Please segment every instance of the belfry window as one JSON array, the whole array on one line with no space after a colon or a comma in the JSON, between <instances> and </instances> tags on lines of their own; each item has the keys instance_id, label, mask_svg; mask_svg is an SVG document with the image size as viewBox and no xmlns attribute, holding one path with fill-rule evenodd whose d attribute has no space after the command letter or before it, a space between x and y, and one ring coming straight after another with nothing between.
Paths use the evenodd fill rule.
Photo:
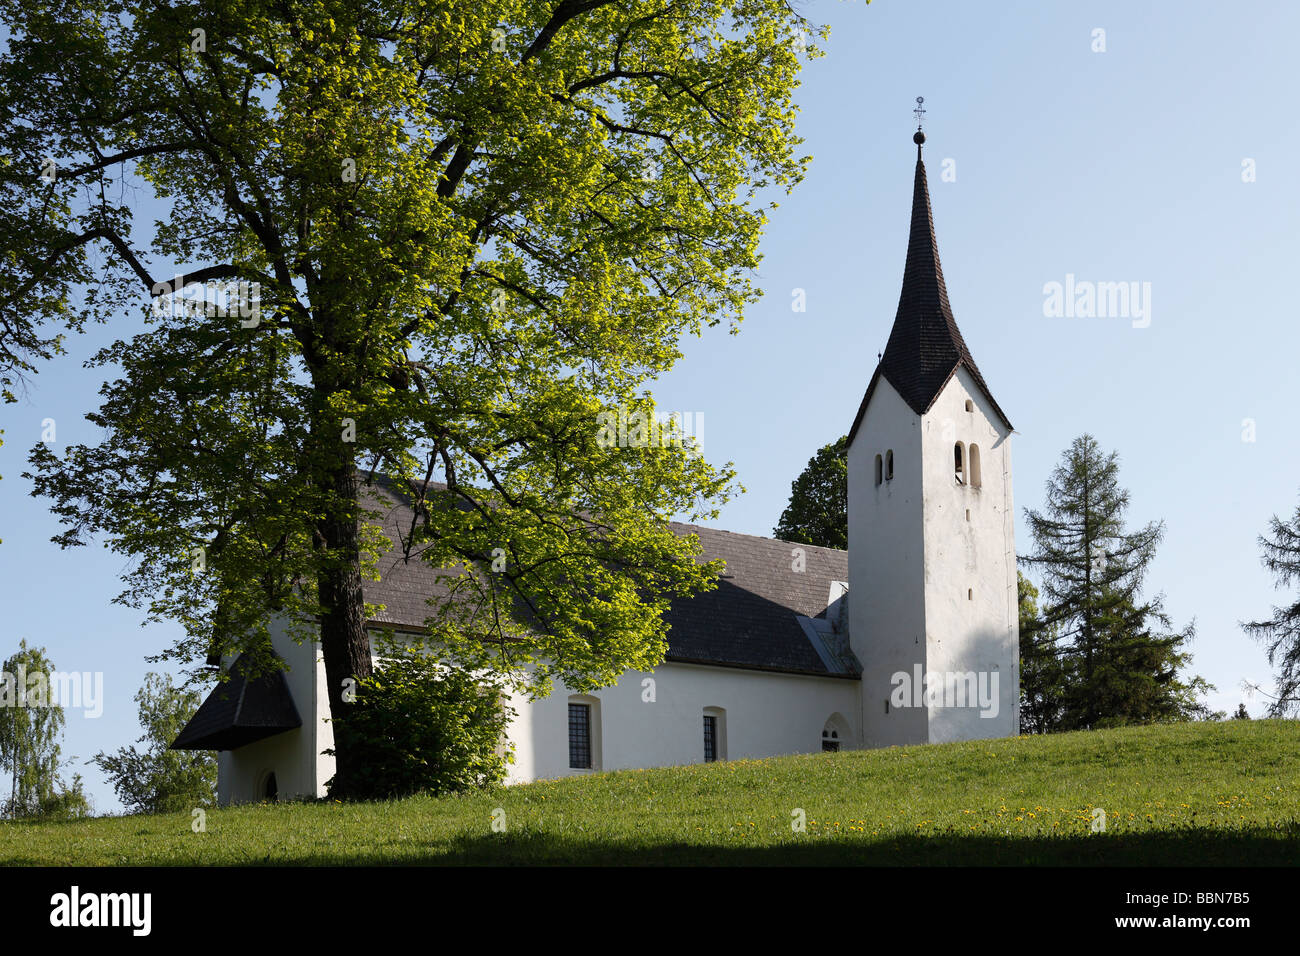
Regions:
<instances>
[{"instance_id":1,"label":"belfry window","mask_svg":"<svg viewBox=\"0 0 1300 956\"><path fill-rule=\"evenodd\" d=\"M972 443L969 447L969 483L971 487L979 488L982 482L981 478L980 457L978 445Z\"/></svg>"},{"instance_id":2,"label":"belfry window","mask_svg":"<svg viewBox=\"0 0 1300 956\"><path fill-rule=\"evenodd\" d=\"M956 442L954 448L954 477L957 484L966 484L965 461L964 445L960 442Z\"/></svg>"},{"instance_id":3,"label":"belfry window","mask_svg":"<svg viewBox=\"0 0 1300 956\"><path fill-rule=\"evenodd\" d=\"M875 483L878 487L883 482L883 462L881 454L877 454L874 461L875 469Z\"/></svg>"},{"instance_id":4,"label":"belfry window","mask_svg":"<svg viewBox=\"0 0 1300 956\"><path fill-rule=\"evenodd\" d=\"M887 481L892 479L894 475L894 462L892 449L886 452L885 465L885 478Z\"/></svg>"}]
</instances>

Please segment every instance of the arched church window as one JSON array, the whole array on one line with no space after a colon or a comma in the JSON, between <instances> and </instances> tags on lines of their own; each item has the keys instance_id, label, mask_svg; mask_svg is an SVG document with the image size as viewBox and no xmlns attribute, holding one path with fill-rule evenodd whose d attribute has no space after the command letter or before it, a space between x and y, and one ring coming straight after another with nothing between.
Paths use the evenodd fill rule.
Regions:
<instances>
[{"instance_id":1,"label":"arched church window","mask_svg":"<svg viewBox=\"0 0 1300 956\"><path fill-rule=\"evenodd\" d=\"M877 454L875 457L875 483L878 487L883 482L883 462L881 454Z\"/></svg>"},{"instance_id":2,"label":"arched church window","mask_svg":"<svg viewBox=\"0 0 1300 956\"><path fill-rule=\"evenodd\" d=\"M966 479L964 460L965 456L963 443L956 442L954 448L954 478L958 484L966 484Z\"/></svg>"},{"instance_id":3,"label":"arched church window","mask_svg":"<svg viewBox=\"0 0 1300 956\"><path fill-rule=\"evenodd\" d=\"M888 450L886 453L885 466L885 480L892 480L894 473L894 459L892 450Z\"/></svg>"},{"instance_id":4,"label":"arched church window","mask_svg":"<svg viewBox=\"0 0 1300 956\"><path fill-rule=\"evenodd\" d=\"M974 410L973 401L968 398L965 402L965 410L968 412L973 412Z\"/></svg>"},{"instance_id":5,"label":"arched church window","mask_svg":"<svg viewBox=\"0 0 1300 956\"><path fill-rule=\"evenodd\" d=\"M971 487L978 488L982 485L980 463L980 457L978 445L972 443L969 447L969 482Z\"/></svg>"},{"instance_id":6,"label":"arched church window","mask_svg":"<svg viewBox=\"0 0 1300 956\"><path fill-rule=\"evenodd\" d=\"M835 713L828 718L824 725L822 733L822 752L839 752L842 746L850 746L848 724L840 713Z\"/></svg>"}]
</instances>

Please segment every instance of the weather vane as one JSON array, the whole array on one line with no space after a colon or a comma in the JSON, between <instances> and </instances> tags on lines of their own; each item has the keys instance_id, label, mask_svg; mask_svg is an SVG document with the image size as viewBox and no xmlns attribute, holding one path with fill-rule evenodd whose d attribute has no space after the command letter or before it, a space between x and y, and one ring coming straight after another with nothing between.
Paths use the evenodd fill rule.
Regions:
<instances>
[{"instance_id":1,"label":"weather vane","mask_svg":"<svg viewBox=\"0 0 1300 956\"><path fill-rule=\"evenodd\" d=\"M916 99L917 106L913 111L918 123L918 130L922 129L921 128L923 117L926 111L923 107L924 98L919 95Z\"/></svg>"}]
</instances>

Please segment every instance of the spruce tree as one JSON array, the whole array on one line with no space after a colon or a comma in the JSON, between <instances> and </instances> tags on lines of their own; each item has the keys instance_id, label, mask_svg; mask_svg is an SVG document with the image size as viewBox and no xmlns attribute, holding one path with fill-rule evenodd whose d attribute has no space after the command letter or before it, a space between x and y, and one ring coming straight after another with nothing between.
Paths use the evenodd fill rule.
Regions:
<instances>
[{"instance_id":1,"label":"spruce tree","mask_svg":"<svg viewBox=\"0 0 1300 956\"><path fill-rule=\"evenodd\" d=\"M1059 629L1059 660L1063 675L1057 702L1061 711L1055 728L1064 730L1207 716L1205 709L1196 703L1196 694L1213 688L1198 677L1184 682L1177 674L1191 659L1183 649L1195 634L1192 626L1173 632L1160 595L1144 600L1141 589L1164 532L1163 522L1153 522L1131 532L1125 529L1125 516L1130 496L1118 483L1119 461L1116 452L1105 453L1091 435L1084 434L1074 441L1049 479L1044 511L1026 510L1034 551L1021 560L1041 573L1044 600L1040 626Z\"/></svg>"}]
</instances>

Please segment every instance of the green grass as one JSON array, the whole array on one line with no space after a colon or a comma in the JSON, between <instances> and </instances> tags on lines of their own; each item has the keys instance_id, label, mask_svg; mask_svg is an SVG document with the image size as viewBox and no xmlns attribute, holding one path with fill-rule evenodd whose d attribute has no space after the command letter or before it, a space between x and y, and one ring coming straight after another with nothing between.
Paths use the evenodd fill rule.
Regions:
<instances>
[{"instance_id":1,"label":"green grass","mask_svg":"<svg viewBox=\"0 0 1300 956\"><path fill-rule=\"evenodd\" d=\"M193 833L189 814L106 818L64 823L0 824L0 862L5 865L386 864L821 864L1276 865L1300 862L1300 722L1230 721L719 763L653 770L625 771L532 784L474 796L348 805L324 802L252 806L208 811L205 833ZM1106 810L1106 832L1092 833L1093 807ZM806 811L807 832L792 832L792 810ZM495 809L505 811L506 832L492 832Z\"/></svg>"}]
</instances>

